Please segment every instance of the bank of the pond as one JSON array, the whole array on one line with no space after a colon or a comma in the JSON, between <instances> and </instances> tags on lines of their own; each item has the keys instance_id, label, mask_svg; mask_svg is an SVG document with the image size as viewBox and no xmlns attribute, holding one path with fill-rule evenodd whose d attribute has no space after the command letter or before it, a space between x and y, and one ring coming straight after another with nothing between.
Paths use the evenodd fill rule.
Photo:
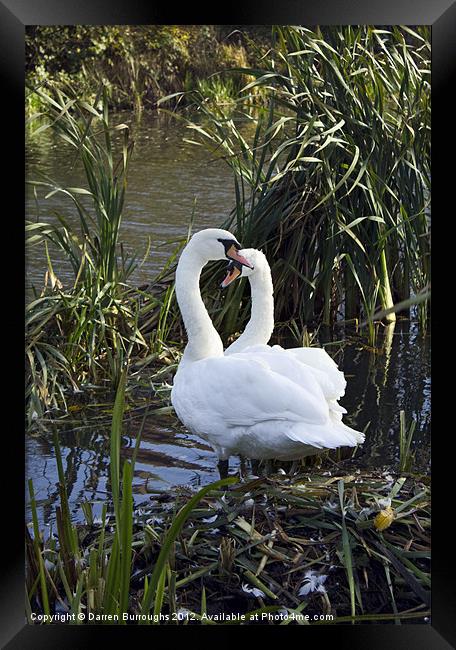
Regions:
<instances>
[{"instance_id":1,"label":"bank of the pond","mask_svg":"<svg viewBox=\"0 0 456 650\"><path fill-rule=\"evenodd\" d=\"M354 458L306 470L290 478L284 472L243 482L226 489L210 490L188 513L171 546L167 543L179 516L196 496L189 486L161 496L154 503L133 513L131 525L132 561L124 607L106 616L100 582L104 584L116 528L116 516L111 512L96 518L90 507L84 508L86 523L75 527L77 557L73 559L51 540L38 544L45 563L49 591L48 618L37 585L39 569L33 561L35 543L28 537L28 554L32 559L28 574L30 604L29 621L36 623L51 622L49 616L60 616L62 622L94 623L223 624L281 624L429 622L430 610L430 497L429 478L421 474L360 470ZM153 598L146 598L153 581L152 573L166 548L166 571ZM65 574L74 586L65 585Z\"/></svg>"},{"instance_id":2,"label":"bank of the pond","mask_svg":"<svg viewBox=\"0 0 456 650\"><path fill-rule=\"evenodd\" d=\"M78 90L78 94L89 99L96 97L98 80L103 79L110 91L110 106L116 109L127 109L139 112L144 108L156 108L158 100L171 94L198 90L217 101L233 101L237 91L246 83L245 75L234 75L227 72L232 68L257 65L272 43L271 27L266 25L144 25L140 26L104 25L50 26L28 25L26 31L26 73L28 89L27 110L30 115L42 106L33 89L45 83L70 83ZM174 102L185 103L185 97L176 98Z\"/></svg>"}]
</instances>

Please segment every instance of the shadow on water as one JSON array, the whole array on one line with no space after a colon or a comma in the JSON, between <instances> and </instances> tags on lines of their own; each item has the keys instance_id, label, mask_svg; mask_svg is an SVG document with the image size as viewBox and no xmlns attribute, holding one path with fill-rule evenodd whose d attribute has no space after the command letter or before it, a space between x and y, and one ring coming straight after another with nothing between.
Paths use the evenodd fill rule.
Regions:
<instances>
[{"instance_id":1,"label":"shadow on water","mask_svg":"<svg viewBox=\"0 0 456 650\"><path fill-rule=\"evenodd\" d=\"M146 420L142 431L140 447L137 454L133 485L134 500L137 506L144 505L158 493L164 493L172 487L184 485L197 488L218 479L216 454L204 441L184 430L175 416L157 418L152 413ZM70 507L75 521L83 521L80 503L85 500L92 502L95 517L100 515L103 502L110 500L109 462L110 424L108 418L104 424L88 428L67 430L59 425L58 430ZM26 440L26 474L33 479L38 509L42 524L56 521L54 507L59 500L57 468L51 430L35 436L28 436ZM141 426L142 416L127 421L124 427L125 432L122 438L121 457L131 459L137 434ZM233 458L232 468L237 469L238 461Z\"/></svg>"}]
</instances>

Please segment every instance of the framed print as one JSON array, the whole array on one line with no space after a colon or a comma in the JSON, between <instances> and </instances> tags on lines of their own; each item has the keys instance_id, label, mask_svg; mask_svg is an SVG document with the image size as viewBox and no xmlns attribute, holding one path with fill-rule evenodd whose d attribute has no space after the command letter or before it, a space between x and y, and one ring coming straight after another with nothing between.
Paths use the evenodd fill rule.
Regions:
<instances>
[{"instance_id":1,"label":"framed print","mask_svg":"<svg viewBox=\"0 0 456 650\"><path fill-rule=\"evenodd\" d=\"M258 7L248 3L232 12L179 12L120 1L64 7L61 3L1 1L0 8L3 51L5 198L24 199L25 239L20 218L6 219L5 242L17 251L14 284L5 282L5 371L19 376L17 354L25 304L25 409L20 387L13 389L15 426L7 433L4 490L6 543L1 620L5 648L82 646L121 628L147 635L200 641L199 628L212 640L270 630L275 642L300 633L313 642L343 641L353 647L452 648L455 644L451 533L451 456L446 451L451 432L450 368L431 374L431 325L448 365L451 336L442 329L443 295L452 295L447 252L431 255L431 175L434 210L447 215L452 136L450 78L454 65L456 7L447 0L435 4L335 3ZM431 451L431 379L438 423ZM431 260L439 307L431 311ZM438 227L434 247L453 239Z\"/></svg>"}]
</instances>

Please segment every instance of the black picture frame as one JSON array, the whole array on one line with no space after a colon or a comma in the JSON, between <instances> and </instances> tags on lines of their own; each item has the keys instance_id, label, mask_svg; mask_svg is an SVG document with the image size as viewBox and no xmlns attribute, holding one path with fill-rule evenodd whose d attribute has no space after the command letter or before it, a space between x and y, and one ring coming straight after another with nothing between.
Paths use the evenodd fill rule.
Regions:
<instances>
[{"instance_id":1,"label":"black picture frame","mask_svg":"<svg viewBox=\"0 0 456 650\"><path fill-rule=\"evenodd\" d=\"M433 463L438 466L433 475L434 500L438 506L433 515L432 624L393 625L281 627L275 626L177 627L48 626L31 626L26 623L24 603L24 570L23 518L25 495L23 421L22 378L18 352L21 348L25 259L16 253L16 269L6 275L8 310L3 313L8 332L3 347L2 364L8 375L18 379L17 386L9 383L3 410L14 413L12 425L3 429L9 443L4 444L3 470L12 469L10 478L3 475L2 528L7 547L2 556L0 623L1 646L12 650L90 647L99 644L132 642L138 633L153 645L163 633L168 642L200 642L204 639L230 641L241 632L244 643L250 644L259 631L267 631L269 643L291 642L290 634L299 633L301 642L309 644L334 642L338 647L443 650L456 646L456 615L452 552L453 548L451 489L451 455L446 452L447 440L452 437L451 416L445 418L452 404L446 381L433 372L433 402L437 423L433 449ZM182 7L177 15L171 6L148 4L135 0L81 0L73 4L55 0L0 0L0 31L3 107L3 161L9 163L2 176L4 197L14 197L13 207L4 215L9 247L16 252L24 250L23 222L19 217L24 205L24 131L24 33L26 25L96 24L220 24L236 22L240 24L379 24L432 25L433 177L433 212L441 217L447 216L444 236L437 234L437 240L455 241L447 234L454 163L444 164L446 152L452 151L452 108L449 97L452 73L456 64L456 4L450 0L378 0L361 3L356 0L322 0L318 3L292 0L260 5L249 0L222 14L221 7L209 6L203 11L192 3ZM450 258L440 252L433 255L434 299L440 305L439 295L448 289L451 278L444 266L444 260ZM432 310L433 343L446 355L443 317L437 307Z\"/></svg>"}]
</instances>

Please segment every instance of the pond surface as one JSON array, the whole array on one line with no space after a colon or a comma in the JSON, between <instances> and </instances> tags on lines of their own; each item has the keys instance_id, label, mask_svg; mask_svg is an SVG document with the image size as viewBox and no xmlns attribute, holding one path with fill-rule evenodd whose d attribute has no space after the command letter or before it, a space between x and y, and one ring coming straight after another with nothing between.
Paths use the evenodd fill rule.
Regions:
<instances>
[{"instance_id":1,"label":"pond surface","mask_svg":"<svg viewBox=\"0 0 456 650\"><path fill-rule=\"evenodd\" d=\"M140 262L146 253L149 236L151 240L150 252L141 268L137 268L131 279L132 284L148 283L163 266L173 250L172 243L186 234L194 210L194 229L217 227L227 218L234 202L234 186L231 172L227 164L211 155L205 148L185 142L184 138L194 137L182 123L144 113L140 122L132 121L131 114L118 113L112 120L113 124L128 123L131 127L134 148L128 175L127 198L119 237L127 252L137 252ZM82 166L74 163L74 149L47 130L35 138L28 138L26 152L26 215L28 220L58 223L57 214L62 215L73 227L79 223L77 213L70 198L60 193L44 199L49 190L37 186L38 208L31 181L43 181L42 174L64 187L88 187ZM35 247L27 254L26 265L27 288L34 286L41 291L46 270L44 247ZM53 269L65 286L75 280L68 262L50 249L52 259L57 261Z\"/></svg>"},{"instance_id":2,"label":"pond surface","mask_svg":"<svg viewBox=\"0 0 456 650\"><path fill-rule=\"evenodd\" d=\"M152 239L150 255L132 279L132 283L148 282L163 265L174 247L168 240L175 240L186 233L196 198L196 227L218 227L227 216L234 202L233 180L228 166L221 161L213 162L205 149L183 142L186 130L180 125L163 123L155 117L145 115L140 125L134 125L135 150L131 165L126 209L120 237L129 249L145 250L148 236ZM397 466L399 444L399 412L404 410L407 425L414 419L416 424L413 446L416 455L414 468L425 472L430 462L430 337L422 337L413 322L399 321L389 333L390 341L382 352L375 353L358 341L331 344L325 347L344 372L348 383L346 394L340 403L349 411L343 420L354 428L366 431L366 442L355 454L360 467ZM152 416L146 418L135 468L134 497L136 506L144 506L159 493L178 486L197 487L218 479L217 460L211 448L203 441L185 431L173 415ZM110 418L107 407L97 411L83 411L70 423L58 429L69 498L74 520L84 521L80 503L85 500L91 501L95 516L100 515L103 502L109 499L109 450ZM58 502L57 471L51 425L45 430L26 437L26 477L33 479L40 524L47 526L55 522L55 506ZM81 169L72 168L72 154L58 143L46 131L40 141L28 144L27 163L27 180L38 179L39 170L66 186L85 187ZM41 201L39 220L48 221L55 219L54 210L76 219L70 203L60 194ZM45 270L45 258L38 248L27 259L27 286L42 287ZM144 413L132 411L125 429L122 450L123 457L131 456ZM55 257L54 271L64 284L72 280L71 268L64 261ZM33 220L37 215L33 192L29 187L27 197L27 217ZM231 473L239 467L239 459L231 458ZM126 116L118 116L118 121L126 121ZM335 337L342 338L340 331Z\"/></svg>"}]
</instances>

